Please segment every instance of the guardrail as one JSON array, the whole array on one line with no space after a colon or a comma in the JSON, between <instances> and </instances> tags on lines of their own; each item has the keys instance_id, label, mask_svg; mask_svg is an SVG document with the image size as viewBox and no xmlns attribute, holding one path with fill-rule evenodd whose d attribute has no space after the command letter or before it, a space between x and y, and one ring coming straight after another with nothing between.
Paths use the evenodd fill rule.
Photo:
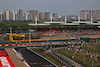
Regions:
<instances>
[{"instance_id":1,"label":"guardrail","mask_svg":"<svg viewBox=\"0 0 100 67\"><path fill-rule=\"evenodd\" d=\"M51 52L49 52L49 54L59 61L59 62L67 67L72 67L64 61L53 53Z\"/></svg>"},{"instance_id":2,"label":"guardrail","mask_svg":"<svg viewBox=\"0 0 100 67\"><path fill-rule=\"evenodd\" d=\"M14 44L0 44L0 48L2 46L44 46L49 45L47 46L52 45L69 45L76 44L76 42L44 42L40 43L42 42L39 42L35 43L26 43ZM81 44L85 44L85 42L83 43L78 43Z\"/></svg>"}]
</instances>

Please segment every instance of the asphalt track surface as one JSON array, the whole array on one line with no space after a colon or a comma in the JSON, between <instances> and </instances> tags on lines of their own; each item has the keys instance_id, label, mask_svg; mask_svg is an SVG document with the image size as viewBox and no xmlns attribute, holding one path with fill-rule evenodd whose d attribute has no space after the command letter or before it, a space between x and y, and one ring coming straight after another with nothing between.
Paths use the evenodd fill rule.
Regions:
<instances>
[{"instance_id":1,"label":"asphalt track surface","mask_svg":"<svg viewBox=\"0 0 100 67\"><path fill-rule=\"evenodd\" d=\"M18 47L14 49L16 50L16 51L21 53L23 57L26 61L31 67L57 67L55 66L51 63L44 59L38 55L36 54L24 47Z\"/></svg>"}]
</instances>

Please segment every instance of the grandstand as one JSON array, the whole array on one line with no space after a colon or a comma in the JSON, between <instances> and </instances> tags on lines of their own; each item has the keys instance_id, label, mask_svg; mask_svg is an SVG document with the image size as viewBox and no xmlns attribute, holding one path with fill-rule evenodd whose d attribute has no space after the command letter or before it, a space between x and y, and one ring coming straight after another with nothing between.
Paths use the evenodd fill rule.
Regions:
<instances>
[{"instance_id":1,"label":"grandstand","mask_svg":"<svg viewBox=\"0 0 100 67\"><path fill-rule=\"evenodd\" d=\"M42 37L63 37L61 38L66 37L64 38L73 37L78 37L89 36L87 37L92 36L99 36L100 34L100 29L72 29L64 28L65 29L58 28L57 29L55 28L50 29L50 28L45 29L47 28L40 29L42 28L38 29L38 32L42 34Z\"/></svg>"},{"instance_id":2,"label":"grandstand","mask_svg":"<svg viewBox=\"0 0 100 67\"><path fill-rule=\"evenodd\" d=\"M37 32L34 32L38 34L33 34L31 35L31 39L50 39L65 38L69 38L73 37L77 38L78 37L87 38L100 37L100 32L99 25L100 25L98 21L98 23L94 23L91 21L80 21L80 19L77 20L79 21L74 21L71 23L66 23L66 22L67 21L65 17L65 22L57 22L52 21L52 18L50 22L44 22L44 24L42 23L43 24L38 24L37 22L37 18L35 19L35 23L36 24L32 23L27 24L30 25L34 27L36 31ZM5 39L12 41L13 39L17 41L21 40L26 41L30 40L29 39L29 34L24 34L25 36L24 37L20 37L19 35L19 33L18 36L15 36L16 34L14 36L13 36L9 37L9 35L5 34L1 34L0 36L1 42L3 40L7 40ZM49 28L45 26L51 26ZM13 38L11 40L8 38Z\"/></svg>"},{"instance_id":3,"label":"grandstand","mask_svg":"<svg viewBox=\"0 0 100 67\"><path fill-rule=\"evenodd\" d=\"M99 22L95 23L94 24L91 17L91 21L80 21L80 18L78 18L78 21L74 21L71 23L66 23L67 21L65 16L65 21L63 22L58 22L52 21L52 15L51 17L51 21L49 22L44 22L45 25L49 25L47 24L51 25L51 28L41 28L42 26L40 23L39 26L41 27L37 28L35 27L36 25L34 24L28 24L30 25L36 28L36 30L37 30L40 35L41 33L41 38L44 38L42 39L47 38L62 38L77 37L82 37L89 36L87 37L95 36L99 36L100 35L100 31L98 27L99 27L100 23ZM60 27L63 26L63 28L59 28L58 25L60 25ZM36 21L37 27L38 25L37 21ZM54 26L56 27L53 27Z\"/></svg>"}]
</instances>

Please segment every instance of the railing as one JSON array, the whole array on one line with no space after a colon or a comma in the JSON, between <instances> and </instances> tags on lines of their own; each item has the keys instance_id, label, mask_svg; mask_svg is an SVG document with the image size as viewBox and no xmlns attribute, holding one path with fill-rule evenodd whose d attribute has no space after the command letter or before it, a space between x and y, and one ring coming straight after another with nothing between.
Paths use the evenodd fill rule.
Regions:
<instances>
[{"instance_id":1,"label":"railing","mask_svg":"<svg viewBox=\"0 0 100 67\"><path fill-rule=\"evenodd\" d=\"M50 54L51 55L64 65L67 67L72 67L64 61L53 53L51 52L49 52Z\"/></svg>"}]
</instances>

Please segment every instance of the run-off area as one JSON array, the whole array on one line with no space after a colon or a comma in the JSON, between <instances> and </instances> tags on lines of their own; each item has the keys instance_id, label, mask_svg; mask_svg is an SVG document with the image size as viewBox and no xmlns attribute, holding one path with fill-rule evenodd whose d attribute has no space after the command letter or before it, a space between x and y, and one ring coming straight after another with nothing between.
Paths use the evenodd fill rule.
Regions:
<instances>
[{"instance_id":1,"label":"run-off area","mask_svg":"<svg viewBox=\"0 0 100 67\"><path fill-rule=\"evenodd\" d=\"M0 49L0 67L15 67L15 66L12 61L11 58L10 58L5 50L6 49Z\"/></svg>"}]
</instances>

